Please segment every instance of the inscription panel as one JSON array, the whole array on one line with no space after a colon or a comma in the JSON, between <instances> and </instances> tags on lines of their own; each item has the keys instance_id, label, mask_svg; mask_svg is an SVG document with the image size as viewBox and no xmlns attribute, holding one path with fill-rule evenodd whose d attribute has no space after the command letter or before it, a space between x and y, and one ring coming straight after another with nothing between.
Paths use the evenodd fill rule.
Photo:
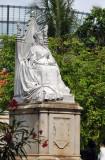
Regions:
<instances>
[{"instance_id":1,"label":"inscription panel","mask_svg":"<svg viewBox=\"0 0 105 160\"><path fill-rule=\"evenodd\" d=\"M50 153L52 152L56 155L69 155L73 154L74 148L74 123L73 125L74 117L71 115L62 114L58 115L54 114L52 115L50 115L50 126L49 130L50 128L49 135L50 135L49 140L50 146L49 144L50 148Z\"/></svg>"}]
</instances>

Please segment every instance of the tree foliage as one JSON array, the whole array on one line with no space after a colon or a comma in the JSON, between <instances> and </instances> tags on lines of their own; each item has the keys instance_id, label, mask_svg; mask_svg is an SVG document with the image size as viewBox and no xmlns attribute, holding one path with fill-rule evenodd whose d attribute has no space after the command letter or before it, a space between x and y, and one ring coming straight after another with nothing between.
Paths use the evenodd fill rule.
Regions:
<instances>
[{"instance_id":1,"label":"tree foliage","mask_svg":"<svg viewBox=\"0 0 105 160\"><path fill-rule=\"evenodd\" d=\"M68 85L75 97L75 99L83 108L82 114L81 117L81 146L82 148L86 146L89 140L91 139L95 140L97 144L104 138L105 122L105 61L104 63L105 55L105 47L99 48L101 47L97 47L93 51L77 38L73 38L66 40L63 41L63 48L62 48L59 53L57 47L60 46L60 40L57 39L56 41L50 38L50 47L60 67L61 72L63 80L65 81L66 85ZM55 41L55 45L54 46L54 41ZM56 42L58 42L57 46Z\"/></svg>"},{"instance_id":2,"label":"tree foliage","mask_svg":"<svg viewBox=\"0 0 105 160\"><path fill-rule=\"evenodd\" d=\"M48 32L49 36L55 36L60 37L58 36L64 35L70 33L70 29L73 22L74 15L72 11L72 6L73 0L44 0L42 1L46 9L46 17L48 24L49 28Z\"/></svg>"},{"instance_id":3,"label":"tree foliage","mask_svg":"<svg viewBox=\"0 0 105 160\"><path fill-rule=\"evenodd\" d=\"M4 110L4 108L5 110L8 104L8 102L13 96L13 86L14 76L15 60L15 37L2 36L1 38L3 39L4 46L0 51L0 58L1 62L0 63L0 108ZM6 72L3 70L6 69Z\"/></svg>"},{"instance_id":4,"label":"tree foliage","mask_svg":"<svg viewBox=\"0 0 105 160\"><path fill-rule=\"evenodd\" d=\"M77 34L82 41L88 46L92 48L96 46L97 45L104 46L105 44L105 8L103 9L98 7L94 7L89 15L85 20L82 26L79 27L76 34Z\"/></svg>"},{"instance_id":5,"label":"tree foliage","mask_svg":"<svg viewBox=\"0 0 105 160\"><path fill-rule=\"evenodd\" d=\"M88 17L86 19L81 27L77 30L76 34L78 37L80 42L84 44L85 48L84 49L84 54L81 52L77 55L76 60L77 61L79 56L83 55L84 57L83 61L81 62L82 66L82 75L79 73L82 77L82 81L80 80L81 83L78 85L81 86L82 84L83 88L85 85L85 92L83 89L84 94L82 93L83 96L78 95L77 101L78 99L78 101L82 100L82 105L85 108L82 115L82 119L83 119L81 132L83 136L82 137L82 141L86 142L89 138L92 138L97 141L97 143L103 139L104 139L105 123L105 72L105 61L104 63L105 55L105 9L100 8L95 6L92 10L92 11ZM79 70L80 70L80 64L79 66Z\"/></svg>"}]
</instances>

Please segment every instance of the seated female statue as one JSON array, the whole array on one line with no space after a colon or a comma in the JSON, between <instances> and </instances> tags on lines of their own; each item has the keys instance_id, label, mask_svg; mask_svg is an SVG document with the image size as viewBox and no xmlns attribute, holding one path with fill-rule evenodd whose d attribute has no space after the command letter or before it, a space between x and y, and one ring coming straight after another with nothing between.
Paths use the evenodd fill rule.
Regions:
<instances>
[{"instance_id":1,"label":"seated female statue","mask_svg":"<svg viewBox=\"0 0 105 160\"><path fill-rule=\"evenodd\" d=\"M18 76L18 82L20 86L15 97L18 100L19 97L24 103L25 101L32 102L37 102L37 101L41 102L47 100L62 100L64 97L64 95L70 95L69 90L65 85L62 80L61 77L58 66L53 57L51 54L50 50L44 45L44 42L43 37L41 32L36 32L33 37L35 41L35 42L31 48L30 49L27 57L26 58L21 60L20 67L20 72Z\"/></svg>"}]
</instances>

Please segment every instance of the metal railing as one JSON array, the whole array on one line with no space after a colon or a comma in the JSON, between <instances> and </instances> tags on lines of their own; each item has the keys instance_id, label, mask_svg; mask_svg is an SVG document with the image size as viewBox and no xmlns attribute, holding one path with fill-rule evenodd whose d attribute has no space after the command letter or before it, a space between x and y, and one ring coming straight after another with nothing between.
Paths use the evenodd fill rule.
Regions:
<instances>
[{"instance_id":1,"label":"metal railing","mask_svg":"<svg viewBox=\"0 0 105 160\"><path fill-rule=\"evenodd\" d=\"M19 6L1 5L0 5L0 34L4 34L11 35L16 34L17 30L17 22L18 24L19 22L24 29L24 26L27 22L29 19L30 16L30 12L33 8L35 11L36 16L40 15L41 13L42 15L42 11L43 9L36 7Z\"/></svg>"},{"instance_id":2,"label":"metal railing","mask_svg":"<svg viewBox=\"0 0 105 160\"><path fill-rule=\"evenodd\" d=\"M28 20L29 20L30 14L29 14L32 9L36 10L35 11L36 16L37 16L42 14L43 17L43 9L43 8L34 7L20 6L3 5L0 5L0 35L6 34L8 35L12 35L17 33L17 25L18 21L20 23L22 28L24 29L24 27ZM83 23L84 19L89 14L87 13L82 12L74 11L76 17L78 22L79 22L79 24Z\"/></svg>"}]
</instances>

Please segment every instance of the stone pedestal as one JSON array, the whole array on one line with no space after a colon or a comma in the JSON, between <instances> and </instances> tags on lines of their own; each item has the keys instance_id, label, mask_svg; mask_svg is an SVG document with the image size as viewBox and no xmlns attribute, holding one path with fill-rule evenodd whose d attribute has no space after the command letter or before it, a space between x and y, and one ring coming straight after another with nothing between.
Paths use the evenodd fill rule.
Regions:
<instances>
[{"instance_id":1,"label":"stone pedestal","mask_svg":"<svg viewBox=\"0 0 105 160\"><path fill-rule=\"evenodd\" d=\"M42 135L47 139L48 139L48 146L44 148L39 144L35 143L36 144L31 144L31 150L30 148L26 148L28 157L29 160L80 160L80 117L81 107L77 104L64 103L56 102L46 102L38 104L39 103L33 104L20 105L16 111L10 111L10 117L11 123L14 116L16 120L21 121L25 121L26 125L30 128L34 128L37 133L40 130L44 131Z\"/></svg>"},{"instance_id":2,"label":"stone pedestal","mask_svg":"<svg viewBox=\"0 0 105 160\"><path fill-rule=\"evenodd\" d=\"M9 123L9 113L6 111L0 114L0 122Z\"/></svg>"}]
</instances>

